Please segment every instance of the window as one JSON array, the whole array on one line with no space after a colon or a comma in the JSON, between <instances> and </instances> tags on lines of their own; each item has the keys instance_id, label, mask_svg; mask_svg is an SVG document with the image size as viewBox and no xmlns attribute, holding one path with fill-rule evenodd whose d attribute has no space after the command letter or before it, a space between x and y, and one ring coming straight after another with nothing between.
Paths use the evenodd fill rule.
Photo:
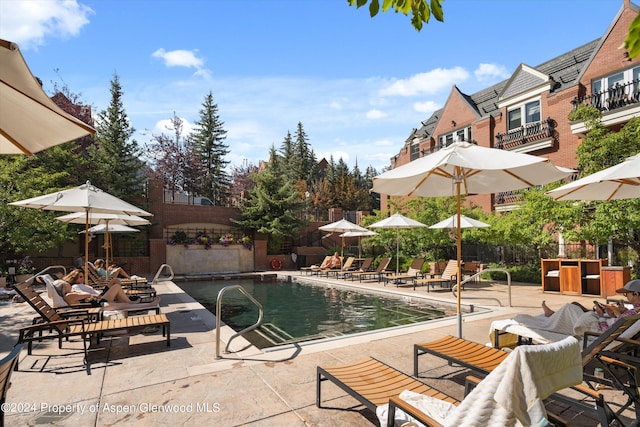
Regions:
<instances>
[{"instance_id":1,"label":"window","mask_svg":"<svg viewBox=\"0 0 640 427\"><path fill-rule=\"evenodd\" d=\"M508 121L508 129L509 131L517 129L528 124L540 122L541 116L540 99L522 104L507 111Z\"/></svg>"},{"instance_id":2,"label":"window","mask_svg":"<svg viewBox=\"0 0 640 427\"><path fill-rule=\"evenodd\" d=\"M592 81L592 97L595 106L601 109L610 109L623 106L630 102L638 102L640 95L640 66L626 70Z\"/></svg>"},{"instance_id":3,"label":"window","mask_svg":"<svg viewBox=\"0 0 640 427\"><path fill-rule=\"evenodd\" d=\"M467 141L467 142L471 141L471 127L469 126L446 134L439 137L439 148L444 148L450 145L455 141Z\"/></svg>"}]
</instances>

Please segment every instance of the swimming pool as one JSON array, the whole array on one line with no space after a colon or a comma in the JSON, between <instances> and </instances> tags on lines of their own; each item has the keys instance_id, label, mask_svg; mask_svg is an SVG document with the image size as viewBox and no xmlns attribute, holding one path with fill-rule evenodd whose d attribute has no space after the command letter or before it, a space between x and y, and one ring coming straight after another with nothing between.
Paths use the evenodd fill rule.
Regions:
<instances>
[{"instance_id":1,"label":"swimming pool","mask_svg":"<svg viewBox=\"0 0 640 427\"><path fill-rule=\"evenodd\" d=\"M263 305L264 315L262 326L257 330L244 335L252 344L261 349L293 343L335 337L417 323L442 318L452 314L441 307L436 306L434 302L409 300L398 298L384 297L346 289L330 288L294 282L272 281L261 281L257 279L175 282L179 287L210 311L215 314L217 294L224 287L239 284ZM254 324L258 317L258 308L236 289L227 291L224 295L221 320L226 324L238 331Z\"/></svg>"}]
</instances>

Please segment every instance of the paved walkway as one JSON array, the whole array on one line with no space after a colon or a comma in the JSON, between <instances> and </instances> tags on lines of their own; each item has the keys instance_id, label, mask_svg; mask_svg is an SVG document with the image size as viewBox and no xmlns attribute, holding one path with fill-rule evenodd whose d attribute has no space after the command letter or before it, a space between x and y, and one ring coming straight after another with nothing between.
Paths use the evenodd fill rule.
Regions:
<instances>
[{"instance_id":1,"label":"paved walkway","mask_svg":"<svg viewBox=\"0 0 640 427\"><path fill-rule=\"evenodd\" d=\"M323 404L329 408L316 408L316 367L352 361L371 355L407 373L413 371L413 344L457 333L456 321L451 319L264 353L246 345L241 339L233 340L232 350L239 351L216 360L215 317L171 282L165 282L155 286L162 298L162 310L171 320L171 347L167 347L158 330L133 336L117 335L101 341L102 347L91 352L91 375L87 375L82 363L82 346L79 340L66 341L61 352L54 340L37 345L30 357L23 351L20 357L20 370L14 373L8 396L7 425L38 425L45 424L83 426L125 425L158 426L196 425L237 426L369 426L378 424L373 414L330 383L323 383ZM491 320L511 317L517 313L539 314L542 299L554 309L575 299L590 307L592 299L542 293L539 286L513 285L511 291L512 307L509 306L507 285L480 281L462 293L479 299L462 301L490 309L464 318L463 331L464 338L486 343ZM419 374L422 380L458 398L463 399L462 383L467 370L449 366L441 360L426 355ZM426 288L397 288L392 285L327 280L294 272L279 272L280 278L304 281L320 281L330 286L350 287L432 298L452 304L455 300L450 292L443 290L427 293ZM35 312L25 303L0 308L0 351L4 356L17 340L17 327L30 323ZM557 408L574 425L598 425L593 419L566 408ZM221 327L222 349L233 332L227 327ZM618 402L619 396L613 391L607 391L608 398Z\"/></svg>"}]
</instances>

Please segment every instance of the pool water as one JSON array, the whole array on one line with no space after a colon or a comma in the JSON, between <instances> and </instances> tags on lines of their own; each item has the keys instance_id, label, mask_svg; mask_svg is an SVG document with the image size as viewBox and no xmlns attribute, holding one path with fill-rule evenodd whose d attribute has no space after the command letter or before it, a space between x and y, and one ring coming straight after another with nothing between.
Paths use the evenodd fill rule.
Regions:
<instances>
[{"instance_id":1,"label":"pool water","mask_svg":"<svg viewBox=\"0 0 640 427\"><path fill-rule=\"evenodd\" d=\"M182 282L177 283L183 290L215 315L218 292L224 287L239 284L250 294L262 304L264 312L263 325L257 330L244 336L252 343L260 349L298 342L334 337L439 319L446 316L444 309L427 302L410 302L400 299L388 298L341 289L321 287L292 282L249 280L206 281ZM221 321L238 331L254 324L258 318L258 308L236 288L225 292L222 307Z\"/></svg>"}]
</instances>

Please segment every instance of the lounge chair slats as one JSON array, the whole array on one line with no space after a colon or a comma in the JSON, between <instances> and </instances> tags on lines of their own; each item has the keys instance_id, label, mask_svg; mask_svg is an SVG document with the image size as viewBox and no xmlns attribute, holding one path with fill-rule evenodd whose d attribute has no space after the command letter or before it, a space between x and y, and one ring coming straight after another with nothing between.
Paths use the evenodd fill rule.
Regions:
<instances>
[{"instance_id":1,"label":"lounge chair slats","mask_svg":"<svg viewBox=\"0 0 640 427\"><path fill-rule=\"evenodd\" d=\"M454 403L458 403L455 399L373 358L367 358L348 364L330 367L318 367L317 390L317 406L321 408L321 398L320 389L322 381L329 380L355 398L368 408L375 412L376 407L387 403L391 397L395 397L405 390L409 390L441 399Z\"/></svg>"},{"instance_id":2,"label":"lounge chair slats","mask_svg":"<svg viewBox=\"0 0 640 427\"><path fill-rule=\"evenodd\" d=\"M128 317L121 319L112 319L93 321L78 319L63 319L27 282L14 286L17 293L27 301L36 311L41 316L43 321L27 327L21 328L18 343L28 343L28 354L32 354L32 342L54 338L59 340L59 347L62 347L62 338L80 336L83 341L87 373L90 374L90 367L86 340L94 336L98 339L105 333L124 330L132 331L152 326L161 326L168 347L170 344L170 323L165 314L160 314ZM48 335L42 335L48 331L53 333Z\"/></svg>"},{"instance_id":3,"label":"lounge chair slats","mask_svg":"<svg viewBox=\"0 0 640 427\"><path fill-rule=\"evenodd\" d=\"M505 351L451 336L447 336L440 339L429 342L414 345L414 376L418 376L419 368L419 357L425 354L430 354L452 363L458 364L482 374L487 374L494 370L509 354ZM583 366L592 361L600 358L602 354L611 355L611 352L604 352L620 335L640 319L640 315L624 317L620 319L593 342L586 344L582 352L582 360ZM601 394L594 391L583 385L578 385L571 388L595 400L595 408L600 421L608 424L609 418L618 419L617 414L607 407ZM631 394L630 399L637 401L637 394L631 389L623 389L624 393ZM576 405L577 403L565 400L565 402ZM593 410L593 406L589 409Z\"/></svg>"}]
</instances>

